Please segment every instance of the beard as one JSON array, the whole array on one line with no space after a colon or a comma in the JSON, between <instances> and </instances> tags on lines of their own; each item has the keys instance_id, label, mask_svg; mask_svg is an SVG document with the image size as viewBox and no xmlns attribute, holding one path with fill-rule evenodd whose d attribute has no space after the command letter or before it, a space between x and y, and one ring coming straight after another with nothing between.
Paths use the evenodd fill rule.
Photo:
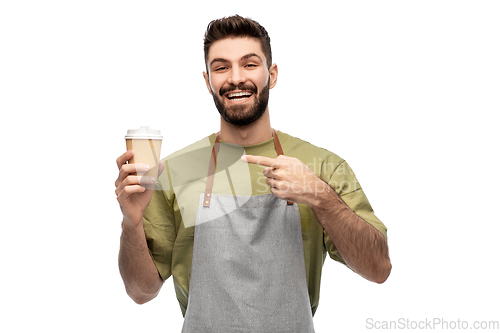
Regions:
<instances>
[{"instance_id":1,"label":"beard","mask_svg":"<svg viewBox=\"0 0 500 333\"><path fill-rule=\"evenodd\" d=\"M225 88L221 88L218 95L212 90L212 95L216 106L222 118L230 124L237 126L245 126L251 124L262 116L267 109L269 96L270 84L270 79L267 85L261 92L257 94L257 88L253 85L243 84L238 86L234 85ZM227 106L223 97L225 93L235 90L247 90L252 91L254 97L255 97L253 105L233 105Z\"/></svg>"}]
</instances>

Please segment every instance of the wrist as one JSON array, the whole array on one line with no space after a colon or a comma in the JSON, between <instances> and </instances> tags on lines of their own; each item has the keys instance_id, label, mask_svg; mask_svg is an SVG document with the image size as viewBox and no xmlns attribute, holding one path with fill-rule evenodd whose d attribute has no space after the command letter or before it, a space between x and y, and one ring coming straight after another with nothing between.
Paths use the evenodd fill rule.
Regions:
<instances>
[{"instance_id":1,"label":"wrist","mask_svg":"<svg viewBox=\"0 0 500 333\"><path fill-rule=\"evenodd\" d=\"M122 230L136 230L143 229L143 220L142 216L138 219L132 219L124 217L123 216L122 225Z\"/></svg>"},{"instance_id":2,"label":"wrist","mask_svg":"<svg viewBox=\"0 0 500 333\"><path fill-rule=\"evenodd\" d=\"M332 187L327 183L321 180L318 180L315 185L315 190L314 195L308 204L314 210L319 210L323 211L331 209L335 205L340 201L341 203L342 201L338 195Z\"/></svg>"}]
</instances>

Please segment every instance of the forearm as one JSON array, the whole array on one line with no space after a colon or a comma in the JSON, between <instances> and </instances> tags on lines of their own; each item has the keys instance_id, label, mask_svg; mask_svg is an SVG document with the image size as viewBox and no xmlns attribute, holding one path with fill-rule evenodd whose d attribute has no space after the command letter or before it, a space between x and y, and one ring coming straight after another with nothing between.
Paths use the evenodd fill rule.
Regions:
<instances>
[{"instance_id":1,"label":"forearm","mask_svg":"<svg viewBox=\"0 0 500 333\"><path fill-rule=\"evenodd\" d=\"M312 207L314 213L321 224L335 245L340 255L351 269L363 277L373 282L382 283L388 278L392 267L389 256L387 241L384 235L372 226L358 216L348 207L331 187L327 186L327 190L321 195Z\"/></svg>"},{"instance_id":2,"label":"forearm","mask_svg":"<svg viewBox=\"0 0 500 333\"><path fill-rule=\"evenodd\" d=\"M260 156L244 155L241 159L246 162L267 166L262 173L266 176L266 182L270 187L272 193L282 199L298 203L305 203L311 207L316 217L328 234L347 265L356 272L367 279L379 283L384 282L389 275L392 267L389 259L387 243L384 235L358 216L346 205L332 188L315 174L313 170L298 159L281 155L274 159Z\"/></svg>"},{"instance_id":3,"label":"forearm","mask_svg":"<svg viewBox=\"0 0 500 333\"><path fill-rule=\"evenodd\" d=\"M140 304L145 303L156 297L160 290L163 282L157 271L156 267L149 253L144 232L142 222L136 227L129 227L122 224L123 231L121 237L119 259L119 270L125 285L126 290L129 296L136 302Z\"/></svg>"}]
</instances>

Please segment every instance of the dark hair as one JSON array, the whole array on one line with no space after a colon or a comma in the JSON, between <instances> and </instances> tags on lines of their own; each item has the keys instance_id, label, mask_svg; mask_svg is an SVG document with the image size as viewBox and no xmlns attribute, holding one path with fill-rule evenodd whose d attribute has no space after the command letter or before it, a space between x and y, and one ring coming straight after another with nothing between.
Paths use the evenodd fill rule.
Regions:
<instances>
[{"instance_id":1,"label":"dark hair","mask_svg":"<svg viewBox=\"0 0 500 333\"><path fill-rule=\"evenodd\" d=\"M270 41L270 37L264 27L254 20L236 15L235 16L227 17L211 21L208 26L204 38L204 47L205 63L207 63L209 48L214 42L231 37L250 37L257 38L261 45L263 51L266 57L268 69L272 64L272 57Z\"/></svg>"}]
</instances>

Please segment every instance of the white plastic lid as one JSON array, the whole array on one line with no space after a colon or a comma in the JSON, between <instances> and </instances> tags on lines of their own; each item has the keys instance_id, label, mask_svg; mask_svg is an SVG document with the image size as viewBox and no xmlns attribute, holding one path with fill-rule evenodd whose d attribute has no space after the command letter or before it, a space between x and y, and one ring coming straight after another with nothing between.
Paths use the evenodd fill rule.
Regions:
<instances>
[{"instance_id":1,"label":"white plastic lid","mask_svg":"<svg viewBox=\"0 0 500 333\"><path fill-rule=\"evenodd\" d=\"M143 126L138 129L129 129L127 132L127 136L126 134L125 139L151 139L162 140L161 130L154 130L149 127L150 126Z\"/></svg>"}]
</instances>

